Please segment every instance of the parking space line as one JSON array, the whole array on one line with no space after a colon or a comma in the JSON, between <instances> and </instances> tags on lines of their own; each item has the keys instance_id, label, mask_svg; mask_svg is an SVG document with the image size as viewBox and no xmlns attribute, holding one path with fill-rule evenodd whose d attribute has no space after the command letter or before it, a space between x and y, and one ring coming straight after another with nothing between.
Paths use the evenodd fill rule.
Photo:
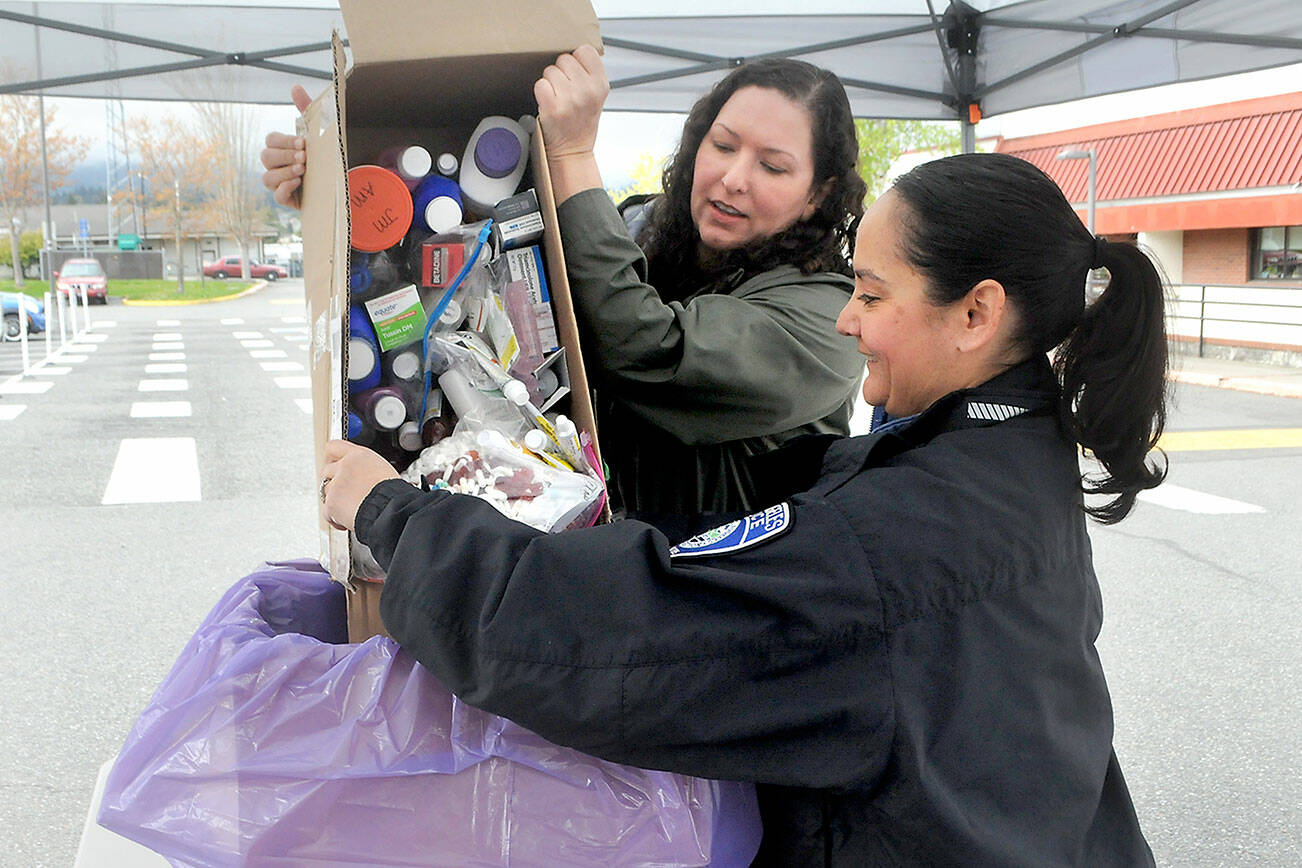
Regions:
<instances>
[{"instance_id":1,"label":"parking space line","mask_svg":"<svg viewBox=\"0 0 1302 868\"><path fill-rule=\"evenodd\" d=\"M183 339L183 335L178 332L164 332L160 333L155 333L152 338L155 342L179 341Z\"/></svg>"},{"instance_id":2,"label":"parking space line","mask_svg":"<svg viewBox=\"0 0 1302 868\"><path fill-rule=\"evenodd\" d=\"M131 418L155 418L188 417L192 416L192 409L191 402L187 401L166 402L162 401L132 402L130 413Z\"/></svg>"},{"instance_id":3,"label":"parking space line","mask_svg":"<svg viewBox=\"0 0 1302 868\"><path fill-rule=\"evenodd\" d=\"M1265 509L1256 505L1182 487L1165 481L1157 488L1139 492L1138 499L1155 505L1186 512L1201 514L1235 514L1264 513Z\"/></svg>"},{"instance_id":4,"label":"parking space line","mask_svg":"<svg viewBox=\"0 0 1302 868\"><path fill-rule=\"evenodd\" d=\"M117 504L197 501L201 499L199 471L195 439L188 438L147 438L125 439L121 441L108 484L101 500L104 505Z\"/></svg>"},{"instance_id":5,"label":"parking space line","mask_svg":"<svg viewBox=\"0 0 1302 868\"><path fill-rule=\"evenodd\" d=\"M309 389L311 386L311 380L310 376L284 376L282 377L275 377L274 380L279 387L283 389Z\"/></svg>"},{"instance_id":6,"label":"parking space line","mask_svg":"<svg viewBox=\"0 0 1302 868\"><path fill-rule=\"evenodd\" d=\"M22 380L15 377L8 381L0 384L0 394L41 394L49 390L53 385L53 381L40 381Z\"/></svg>"},{"instance_id":7,"label":"parking space line","mask_svg":"<svg viewBox=\"0 0 1302 868\"><path fill-rule=\"evenodd\" d=\"M157 364L146 364L145 369L145 374L160 374L183 373L187 371L187 365L184 363L159 363Z\"/></svg>"},{"instance_id":8,"label":"parking space line","mask_svg":"<svg viewBox=\"0 0 1302 868\"><path fill-rule=\"evenodd\" d=\"M304 369L302 363L291 361L280 361L278 362L261 362L260 364L263 370L270 372L300 371Z\"/></svg>"},{"instance_id":9,"label":"parking space line","mask_svg":"<svg viewBox=\"0 0 1302 868\"><path fill-rule=\"evenodd\" d=\"M99 343L108 340L109 335L105 334L87 333L83 333L77 339L81 341L86 341L94 343Z\"/></svg>"},{"instance_id":10,"label":"parking space line","mask_svg":"<svg viewBox=\"0 0 1302 868\"><path fill-rule=\"evenodd\" d=\"M1285 448L1302 446L1302 428L1285 428L1281 429L1233 429L1165 432L1157 444L1167 452L1234 450L1273 448Z\"/></svg>"},{"instance_id":11,"label":"parking space line","mask_svg":"<svg viewBox=\"0 0 1302 868\"><path fill-rule=\"evenodd\" d=\"M265 336L259 331L234 331L231 336L238 340L251 339L260 339Z\"/></svg>"},{"instance_id":12,"label":"parking space line","mask_svg":"<svg viewBox=\"0 0 1302 868\"><path fill-rule=\"evenodd\" d=\"M274 346L274 341L263 339L258 340L241 340L240 342L242 346L248 349L263 348L269 348Z\"/></svg>"},{"instance_id":13,"label":"parking space line","mask_svg":"<svg viewBox=\"0 0 1302 868\"><path fill-rule=\"evenodd\" d=\"M312 415L313 411L312 398L295 398L295 402L300 409L307 415Z\"/></svg>"},{"instance_id":14,"label":"parking space line","mask_svg":"<svg viewBox=\"0 0 1302 868\"><path fill-rule=\"evenodd\" d=\"M284 350L276 349L251 350L249 354L253 359L279 359L286 358L287 354Z\"/></svg>"},{"instance_id":15,"label":"parking space line","mask_svg":"<svg viewBox=\"0 0 1302 868\"><path fill-rule=\"evenodd\" d=\"M5 421L9 421L15 419L26 409L27 405L23 404L0 404L0 420Z\"/></svg>"},{"instance_id":16,"label":"parking space line","mask_svg":"<svg viewBox=\"0 0 1302 868\"><path fill-rule=\"evenodd\" d=\"M139 381L138 387L138 391L144 392L167 391L183 391L188 390L188 380L184 379L157 379L151 380L147 379Z\"/></svg>"},{"instance_id":17,"label":"parking space line","mask_svg":"<svg viewBox=\"0 0 1302 868\"><path fill-rule=\"evenodd\" d=\"M59 376L68 374L72 370L70 367L56 366L49 366L47 365L31 371L29 375L31 376L52 375Z\"/></svg>"}]
</instances>

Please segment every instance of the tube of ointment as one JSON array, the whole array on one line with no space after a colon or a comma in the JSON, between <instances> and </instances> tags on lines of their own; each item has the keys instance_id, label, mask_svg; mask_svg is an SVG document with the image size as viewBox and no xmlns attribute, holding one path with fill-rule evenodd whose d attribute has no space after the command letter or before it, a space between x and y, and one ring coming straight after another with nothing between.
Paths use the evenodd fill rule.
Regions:
<instances>
[{"instance_id":1,"label":"tube of ointment","mask_svg":"<svg viewBox=\"0 0 1302 868\"><path fill-rule=\"evenodd\" d=\"M553 467L570 471L575 471L574 467L560 457L552 454L549 447L554 448L554 446L545 434L540 430L534 428L524 433L524 448L541 461Z\"/></svg>"},{"instance_id":2,"label":"tube of ointment","mask_svg":"<svg viewBox=\"0 0 1302 868\"><path fill-rule=\"evenodd\" d=\"M467 350L474 359L500 389L513 379L511 375L501 367L488 345L474 332L459 331L445 337L457 346Z\"/></svg>"},{"instance_id":3,"label":"tube of ointment","mask_svg":"<svg viewBox=\"0 0 1302 868\"><path fill-rule=\"evenodd\" d=\"M550 421L530 401L527 386L519 380L512 379L501 386L503 395L513 404L518 407L525 418L552 441L559 451L562 448L557 436L557 431Z\"/></svg>"},{"instance_id":4,"label":"tube of ointment","mask_svg":"<svg viewBox=\"0 0 1302 868\"><path fill-rule=\"evenodd\" d=\"M558 415L554 426L562 456L577 470L581 472L588 472L590 468L585 456L575 423L564 415Z\"/></svg>"}]
</instances>

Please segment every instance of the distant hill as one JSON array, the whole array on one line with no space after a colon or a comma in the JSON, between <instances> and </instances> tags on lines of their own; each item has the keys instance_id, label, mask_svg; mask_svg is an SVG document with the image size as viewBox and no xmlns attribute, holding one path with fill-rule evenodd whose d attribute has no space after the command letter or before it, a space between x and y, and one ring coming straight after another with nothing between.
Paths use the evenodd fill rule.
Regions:
<instances>
[{"instance_id":1,"label":"distant hill","mask_svg":"<svg viewBox=\"0 0 1302 868\"><path fill-rule=\"evenodd\" d=\"M107 165L105 160L92 160L80 165L68 176L63 186L53 193L51 200L53 204L103 203L106 197L106 177Z\"/></svg>"}]
</instances>

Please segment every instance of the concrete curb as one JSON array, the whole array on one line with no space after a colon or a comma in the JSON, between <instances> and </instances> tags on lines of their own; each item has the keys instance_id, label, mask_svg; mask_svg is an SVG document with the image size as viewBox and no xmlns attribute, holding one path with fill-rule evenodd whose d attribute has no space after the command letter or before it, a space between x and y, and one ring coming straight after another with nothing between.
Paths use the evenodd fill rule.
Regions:
<instances>
[{"instance_id":1,"label":"concrete curb","mask_svg":"<svg viewBox=\"0 0 1302 868\"><path fill-rule=\"evenodd\" d=\"M1189 372L1168 372L1168 379L1172 381L1192 385L1229 389L1265 395L1294 398L1302 398L1302 385L1276 382L1264 379Z\"/></svg>"},{"instance_id":2,"label":"concrete curb","mask_svg":"<svg viewBox=\"0 0 1302 868\"><path fill-rule=\"evenodd\" d=\"M202 299L175 299L143 300L123 299L122 304L129 306L185 306L212 303L236 299L256 292L267 286L268 282L264 280L258 280L245 290L228 295Z\"/></svg>"}]
</instances>

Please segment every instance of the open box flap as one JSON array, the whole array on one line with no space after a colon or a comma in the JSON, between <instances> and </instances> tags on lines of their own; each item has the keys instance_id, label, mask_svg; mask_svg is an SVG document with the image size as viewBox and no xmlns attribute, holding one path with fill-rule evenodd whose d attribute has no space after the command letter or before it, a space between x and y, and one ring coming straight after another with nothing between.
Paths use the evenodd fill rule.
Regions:
<instances>
[{"instance_id":1,"label":"open box flap","mask_svg":"<svg viewBox=\"0 0 1302 868\"><path fill-rule=\"evenodd\" d=\"M305 140L310 171L303 174L301 220L304 249L314 252L303 259L308 322L311 334L310 365L313 387L313 414L316 480L321 476L326 441L343 436L343 415L344 323L349 227L349 213L347 208L345 158L343 153L345 56L342 42L337 32L332 37L334 53L334 81L301 115L298 132ZM334 576L346 579L350 571L346 535L330 530L322 510L319 519L322 537L322 561Z\"/></svg>"},{"instance_id":2,"label":"open box flap","mask_svg":"<svg viewBox=\"0 0 1302 868\"><path fill-rule=\"evenodd\" d=\"M555 55L572 50L584 41L601 48L598 20L588 0L441 0L436 4L425 0L339 0L356 68L385 62L508 54L548 53Z\"/></svg>"}]
</instances>

